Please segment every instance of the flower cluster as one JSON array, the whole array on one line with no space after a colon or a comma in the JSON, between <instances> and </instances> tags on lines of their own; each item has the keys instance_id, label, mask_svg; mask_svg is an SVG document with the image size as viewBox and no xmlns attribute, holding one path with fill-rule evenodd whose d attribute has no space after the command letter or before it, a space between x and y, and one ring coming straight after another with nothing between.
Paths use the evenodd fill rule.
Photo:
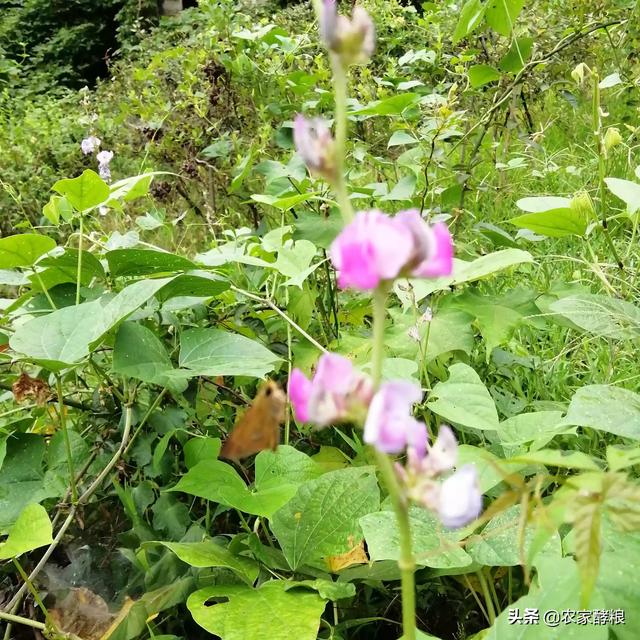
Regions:
<instances>
[{"instance_id":1,"label":"flower cluster","mask_svg":"<svg viewBox=\"0 0 640 640\"><path fill-rule=\"evenodd\" d=\"M372 20L367 11L358 5L354 7L350 18L338 14L336 0L324 0L320 18L320 35L323 42L328 49L335 54L344 66L367 63L373 54L375 47L375 28Z\"/></svg>"},{"instance_id":2,"label":"flower cluster","mask_svg":"<svg viewBox=\"0 0 640 640\"><path fill-rule=\"evenodd\" d=\"M311 422L321 427L334 423L349 421L358 421L364 415L373 395L373 388L370 378L356 371L350 360L336 354L325 354L320 358L313 377L310 381L299 369L294 369L291 374L289 384L289 393L297 421Z\"/></svg>"},{"instance_id":3,"label":"flower cluster","mask_svg":"<svg viewBox=\"0 0 640 640\"><path fill-rule=\"evenodd\" d=\"M348 359L330 352L320 358L314 375L310 380L298 369L293 369L289 382L289 393L296 417L301 422L310 422L320 427L335 423L349 421L364 425L364 441L384 453L397 454L407 450L408 461L406 467L398 467L398 474L409 498L437 512L446 527L459 527L476 518L481 509L482 503L475 467L467 464L441 482L437 481L441 475L452 470L457 460L457 443L450 429L444 425L433 445L429 445L426 425L412 417L412 406L422 399L422 391L417 384L399 380L383 382L375 393L370 378L356 370Z\"/></svg>"},{"instance_id":4,"label":"flower cluster","mask_svg":"<svg viewBox=\"0 0 640 640\"><path fill-rule=\"evenodd\" d=\"M100 176L103 180L108 181L111 179L111 174L109 165L114 155L113 151L104 150L98 151L102 141L93 134L82 140L80 145L82 153L85 155L96 153L96 159L98 162L98 171Z\"/></svg>"},{"instance_id":5,"label":"flower cluster","mask_svg":"<svg viewBox=\"0 0 640 640\"><path fill-rule=\"evenodd\" d=\"M399 276L432 277L450 275L453 263L453 244L447 225L441 222L430 225L422 219L418 210L413 209L399 212L396 216L390 217L377 210L358 212L353 221L344 228L333 243L330 252L331 261L338 272L338 283L341 288L353 288L363 290L374 290L382 281L391 280Z\"/></svg>"}]
</instances>

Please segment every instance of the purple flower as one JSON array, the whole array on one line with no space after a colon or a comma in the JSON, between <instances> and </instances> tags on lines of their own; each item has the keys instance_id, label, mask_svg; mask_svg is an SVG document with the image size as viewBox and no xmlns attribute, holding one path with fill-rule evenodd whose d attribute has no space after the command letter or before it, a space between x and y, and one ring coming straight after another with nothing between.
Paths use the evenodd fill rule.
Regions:
<instances>
[{"instance_id":1,"label":"purple flower","mask_svg":"<svg viewBox=\"0 0 640 640\"><path fill-rule=\"evenodd\" d=\"M338 271L338 283L341 288L351 287L362 290L374 289L384 280L391 280L401 275L420 277L431 277L451 274L453 247L447 226L440 222L431 226L422 219L417 210L402 211L392 218L376 210L357 213L353 221L343 229L331 246L330 254L333 265Z\"/></svg>"},{"instance_id":2,"label":"purple flower","mask_svg":"<svg viewBox=\"0 0 640 640\"><path fill-rule=\"evenodd\" d=\"M462 467L444 481L440 488L438 499L438 515L444 526L451 528L457 528L463 526L476 518L482 510L482 497L479 487L477 472L474 465L470 464Z\"/></svg>"},{"instance_id":3,"label":"purple flower","mask_svg":"<svg viewBox=\"0 0 640 640\"><path fill-rule=\"evenodd\" d=\"M370 379L355 370L350 360L336 354L325 354L319 359L315 374L310 381L298 368L292 371L289 381L289 394L296 418L299 422L312 422L319 426L325 426L332 423L352 419L357 419L363 414L371 399L372 387Z\"/></svg>"},{"instance_id":4,"label":"purple flower","mask_svg":"<svg viewBox=\"0 0 640 640\"><path fill-rule=\"evenodd\" d=\"M446 224L439 222L431 226L422 219L417 208L399 212L394 219L412 233L414 243L413 252L406 267L410 275L416 277L436 277L450 275L453 264L453 246L452 239Z\"/></svg>"},{"instance_id":5,"label":"purple flower","mask_svg":"<svg viewBox=\"0 0 640 640\"><path fill-rule=\"evenodd\" d=\"M338 272L338 283L341 288L351 287L362 290L370 290L376 288L381 281L396 278L413 250L413 241L411 233L396 221L377 210L357 213L353 221L345 227L334 241L330 250L331 261Z\"/></svg>"},{"instance_id":6,"label":"purple flower","mask_svg":"<svg viewBox=\"0 0 640 640\"><path fill-rule=\"evenodd\" d=\"M372 19L366 10L359 6L354 7L350 18L337 14L336 0L324 0L320 18L320 37L329 50L338 55L343 65L358 64L365 64L372 57L375 47L375 29Z\"/></svg>"},{"instance_id":7,"label":"purple flower","mask_svg":"<svg viewBox=\"0 0 640 640\"><path fill-rule=\"evenodd\" d=\"M297 151L311 171L332 183L335 179L335 150L334 141L326 122L319 118L308 120L299 114L295 117L293 134L294 142Z\"/></svg>"},{"instance_id":8,"label":"purple flower","mask_svg":"<svg viewBox=\"0 0 640 640\"><path fill-rule=\"evenodd\" d=\"M81 149L83 154L86 155L90 154L97 150L101 144L101 140L95 136L91 135L81 141Z\"/></svg>"},{"instance_id":9,"label":"purple flower","mask_svg":"<svg viewBox=\"0 0 640 640\"><path fill-rule=\"evenodd\" d=\"M109 165L114 155L112 151L103 150L96 155L96 159L98 160L99 166L98 168L100 177L107 182L111 178L111 174L110 170Z\"/></svg>"},{"instance_id":10,"label":"purple flower","mask_svg":"<svg viewBox=\"0 0 640 640\"><path fill-rule=\"evenodd\" d=\"M417 421L411 414L412 405L422 399L422 391L418 385L405 381L391 381L382 384L371 402L364 427L364 441L375 446L378 450L387 453L399 453L409 445L419 456L423 456L425 451L427 438L426 426L421 422Z\"/></svg>"}]
</instances>

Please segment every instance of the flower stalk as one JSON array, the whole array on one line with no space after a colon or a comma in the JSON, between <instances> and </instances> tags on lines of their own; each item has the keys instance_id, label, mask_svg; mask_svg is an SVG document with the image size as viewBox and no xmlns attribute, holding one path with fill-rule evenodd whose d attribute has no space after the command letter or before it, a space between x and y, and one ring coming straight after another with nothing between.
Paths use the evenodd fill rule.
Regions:
<instances>
[{"instance_id":1,"label":"flower stalk","mask_svg":"<svg viewBox=\"0 0 640 640\"><path fill-rule=\"evenodd\" d=\"M398 563L401 575L401 589L403 640L416 640L415 585L415 559L413 554L409 514L409 505L403 494L393 467L393 463L390 456L374 448L377 465L379 469L390 498L397 522L399 531L400 557ZM382 283L374 292L373 296L372 377L375 390L381 383L384 352L384 328L386 316L386 304L389 288L387 283Z\"/></svg>"}]
</instances>

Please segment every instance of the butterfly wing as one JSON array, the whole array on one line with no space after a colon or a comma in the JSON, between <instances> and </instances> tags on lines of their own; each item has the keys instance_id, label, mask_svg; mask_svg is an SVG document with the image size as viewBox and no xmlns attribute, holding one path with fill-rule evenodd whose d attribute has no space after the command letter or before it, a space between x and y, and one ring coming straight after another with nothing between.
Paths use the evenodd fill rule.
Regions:
<instances>
[{"instance_id":1,"label":"butterfly wing","mask_svg":"<svg viewBox=\"0 0 640 640\"><path fill-rule=\"evenodd\" d=\"M220 455L225 458L235 461L267 449L275 450L279 441L279 426L283 419L283 411L285 396L276 383L270 381L261 389L251 406L236 424L232 432L225 442Z\"/></svg>"}]
</instances>

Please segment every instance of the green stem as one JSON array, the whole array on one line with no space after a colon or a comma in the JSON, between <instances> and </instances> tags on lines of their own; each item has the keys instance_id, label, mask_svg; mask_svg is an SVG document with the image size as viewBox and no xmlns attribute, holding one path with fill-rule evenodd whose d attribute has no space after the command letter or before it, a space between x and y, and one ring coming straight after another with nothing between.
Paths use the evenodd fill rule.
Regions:
<instances>
[{"instance_id":1,"label":"green stem","mask_svg":"<svg viewBox=\"0 0 640 640\"><path fill-rule=\"evenodd\" d=\"M415 560L413 555L408 504L402 493L398 480L394 471L392 459L388 455L375 450L376 460L382 477L390 498L397 520L399 532L400 556L398 563L401 575L402 609L403 640L416 640L415 587ZM372 361L372 376L375 387L379 386L382 375L382 368L384 353L384 326L386 314L386 303L389 287L385 283L375 290L373 298L373 338Z\"/></svg>"},{"instance_id":2,"label":"green stem","mask_svg":"<svg viewBox=\"0 0 640 640\"><path fill-rule=\"evenodd\" d=\"M479 579L485 602L486 608L488 613L490 626L494 623L495 617L495 610L494 606L489 590L486 578L481 570L476 572Z\"/></svg>"},{"instance_id":3,"label":"green stem","mask_svg":"<svg viewBox=\"0 0 640 640\"><path fill-rule=\"evenodd\" d=\"M334 187L338 204L345 223L349 223L353 217L353 209L348 194L345 176L345 166L347 131L348 120L347 115L347 86L348 82L346 70L338 56L331 54L335 102L335 154L336 176Z\"/></svg>"},{"instance_id":4,"label":"green stem","mask_svg":"<svg viewBox=\"0 0 640 640\"><path fill-rule=\"evenodd\" d=\"M72 449L66 421L66 409L64 405L64 398L61 377L56 375L56 389L59 406L58 407L60 426L62 431L65 444L66 452L72 503L76 504L78 497L76 483L76 475L74 467Z\"/></svg>"},{"instance_id":5,"label":"green stem","mask_svg":"<svg viewBox=\"0 0 640 640\"><path fill-rule=\"evenodd\" d=\"M49 621L49 614L37 590L31 581L16 557L12 559L15 567L27 586L37 604L43 613L48 623Z\"/></svg>"},{"instance_id":6,"label":"green stem","mask_svg":"<svg viewBox=\"0 0 640 640\"><path fill-rule=\"evenodd\" d=\"M602 126L600 112L600 97L599 76L595 71L592 73L593 87L593 101L592 106L593 130L598 158L598 189L601 212L600 223L604 233L605 239L614 258L619 268L624 271L624 266L618 254L612 239L607 225L606 212L606 187L605 183L606 169L606 160L602 134Z\"/></svg>"},{"instance_id":7,"label":"green stem","mask_svg":"<svg viewBox=\"0 0 640 640\"><path fill-rule=\"evenodd\" d=\"M81 273L82 267L82 258L83 236L83 216L80 212L79 221L79 232L78 249L77 272L76 295L76 305L80 304Z\"/></svg>"},{"instance_id":8,"label":"green stem","mask_svg":"<svg viewBox=\"0 0 640 640\"><path fill-rule=\"evenodd\" d=\"M42 290L42 291L50 305L52 310L57 310L57 306L55 304L43 282L40 274L34 267L33 272Z\"/></svg>"},{"instance_id":9,"label":"green stem","mask_svg":"<svg viewBox=\"0 0 640 640\"><path fill-rule=\"evenodd\" d=\"M34 628L40 630L45 630L46 627L44 623L32 620L8 613L0 612L0 620L5 620L12 623L20 624Z\"/></svg>"}]
</instances>

